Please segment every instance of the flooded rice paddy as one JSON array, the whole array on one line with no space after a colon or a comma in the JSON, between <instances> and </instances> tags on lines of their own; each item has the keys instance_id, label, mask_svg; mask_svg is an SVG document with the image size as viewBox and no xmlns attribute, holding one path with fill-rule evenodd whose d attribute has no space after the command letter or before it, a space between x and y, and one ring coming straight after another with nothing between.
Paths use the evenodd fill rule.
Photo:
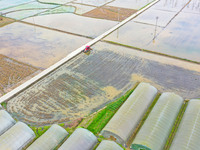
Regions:
<instances>
[{"instance_id":1,"label":"flooded rice paddy","mask_svg":"<svg viewBox=\"0 0 200 150\"><path fill-rule=\"evenodd\" d=\"M197 12L200 8L200 4L192 8L191 7L198 2L194 0L188 4L189 1L185 1L175 0L174 1L168 0L161 0L152 7L117 30L105 38L106 41L112 41L117 43L157 52L195 61L200 62L200 50L199 52L200 46L199 42L200 36L200 31L198 28L200 25L200 13Z\"/></svg>"},{"instance_id":2,"label":"flooded rice paddy","mask_svg":"<svg viewBox=\"0 0 200 150\"><path fill-rule=\"evenodd\" d=\"M133 9L139 10L140 9L146 5L153 1L154 0L116 0L108 4L109 6L120 7L124 8Z\"/></svg>"},{"instance_id":3,"label":"flooded rice paddy","mask_svg":"<svg viewBox=\"0 0 200 150\"><path fill-rule=\"evenodd\" d=\"M16 1L10 0L1 0L0 3L0 10L1 10L13 7L19 5L34 1L35 0L14 0Z\"/></svg>"},{"instance_id":4,"label":"flooded rice paddy","mask_svg":"<svg viewBox=\"0 0 200 150\"><path fill-rule=\"evenodd\" d=\"M17 59L19 61L36 66L42 68L46 68L55 63L66 56L66 55L85 44L91 40L89 39L73 35L63 33L42 28L21 23L14 23L1 28L0 29L0 45L1 45L0 49L0 53L5 55L9 57Z\"/></svg>"},{"instance_id":5,"label":"flooded rice paddy","mask_svg":"<svg viewBox=\"0 0 200 150\"><path fill-rule=\"evenodd\" d=\"M65 14L56 14L41 16L37 16L33 18L29 18L22 21L33 23L47 27L69 32L77 34L94 38L105 32L117 24L117 22L108 20L98 19L80 16L75 14L67 13L63 13Z\"/></svg>"},{"instance_id":6,"label":"flooded rice paddy","mask_svg":"<svg viewBox=\"0 0 200 150\"><path fill-rule=\"evenodd\" d=\"M129 89L138 81L149 82L161 91L175 91L185 98L200 97L200 73L195 71L188 70L183 68L166 64L135 56L134 51L131 49L105 43L100 42L93 46L94 51L92 51L90 55L81 54L76 57L29 88L8 102L8 111L17 118L29 124L35 124L40 125L49 124L57 122L66 122L75 120L103 107L106 103L110 102L124 93Z\"/></svg>"},{"instance_id":7,"label":"flooded rice paddy","mask_svg":"<svg viewBox=\"0 0 200 150\"><path fill-rule=\"evenodd\" d=\"M98 7L106 4L112 1L113 0L75 0L72 2L83 4L95 6L99 6Z\"/></svg>"}]
</instances>

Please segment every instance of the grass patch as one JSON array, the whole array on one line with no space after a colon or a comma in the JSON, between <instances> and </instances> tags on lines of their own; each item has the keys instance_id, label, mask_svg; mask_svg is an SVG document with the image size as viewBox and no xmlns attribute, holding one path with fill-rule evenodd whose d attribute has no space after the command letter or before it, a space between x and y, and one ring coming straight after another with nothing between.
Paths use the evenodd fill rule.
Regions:
<instances>
[{"instance_id":1,"label":"grass patch","mask_svg":"<svg viewBox=\"0 0 200 150\"><path fill-rule=\"evenodd\" d=\"M100 132L105 126L113 116L120 107L127 99L137 86L139 84L136 84L133 88L126 92L124 95L117 99L113 102L109 103L108 105L98 112L95 113L91 115L87 118L85 118L86 122L82 126L80 123L80 126L86 128L90 131L94 133L96 135L100 133Z\"/></svg>"},{"instance_id":2,"label":"grass patch","mask_svg":"<svg viewBox=\"0 0 200 150\"><path fill-rule=\"evenodd\" d=\"M1 104L4 109L7 109L7 102L4 102L2 103Z\"/></svg>"},{"instance_id":3,"label":"grass patch","mask_svg":"<svg viewBox=\"0 0 200 150\"><path fill-rule=\"evenodd\" d=\"M50 127L50 126L37 127L33 126L29 126L34 132L36 136L36 140L38 138L47 131Z\"/></svg>"},{"instance_id":4,"label":"grass patch","mask_svg":"<svg viewBox=\"0 0 200 150\"><path fill-rule=\"evenodd\" d=\"M171 132L165 145L165 146L164 150L169 150L169 149L171 145L175 135L177 131L183 116L188 104L188 101L185 101L180 110L175 122L173 127L172 128Z\"/></svg>"}]
</instances>

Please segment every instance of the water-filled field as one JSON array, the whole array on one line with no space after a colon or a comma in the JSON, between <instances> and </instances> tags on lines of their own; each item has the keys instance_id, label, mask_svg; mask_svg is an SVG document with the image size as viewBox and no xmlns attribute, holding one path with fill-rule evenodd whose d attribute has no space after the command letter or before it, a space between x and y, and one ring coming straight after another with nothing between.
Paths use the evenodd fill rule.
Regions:
<instances>
[{"instance_id":1,"label":"water-filled field","mask_svg":"<svg viewBox=\"0 0 200 150\"><path fill-rule=\"evenodd\" d=\"M33 18L29 18L24 20L25 22L29 22L41 25L47 27L69 32L85 36L94 37L92 38L96 37L105 32L115 25L117 24L117 22L108 20L98 19L93 18L85 17L78 15L69 13L66 13L62 14L56 14L40 16L37 16ZM101 25L101 26L98 25L102 24Z\"/></svg>"},{"instance_id":2,"label":"water-filled field","mask_svg":"<svg viewBox=\"0 0 200 150\"><path fill-rule=\"evenodd\" d=\"M116 0L108 4L110 6L119 7L133 9L139 10L140 9L146 5L153 1L154 0Z\"/></svg>"},{"instance_id":3,"label":"water-filled field","mask_svg":"<svg viewBox=\"0 0 200 150\"><path fill-rule=\"evenodd\" d=\"M105 40L110 41L117 42L117 43L126 45L157 52L165 54L195 61L200 62L200 45L198 40L200 39L200 32L198 28L200 25L200 19L198 11L200 6L198 5L197 1L193 0L188 5L188 0L181 1L179 0L172 1L166 0L161 0L153 6L111 34L106 37Z\"/></svg>"},{"instance_id":4,"label":"water-filled field","mask_svg":"<svg viewBox=\"0 0 200 150\"><path fill-rule=\"evenodd\" d=\"M131 49L104 43L98 43L93 48L93 50L90 55L81 54L74 58L64 65L17 96L8 102L8 111L13 114L17 118L30 124L36 124L40 125L53 123L56 122L67 122L83 117L96 110L103 107L107 103L115 99L124 93L134 85L136 81L142 81L149 82L161 91L175 91L182 96L189 98L196 96L199 96L200 90L199 86L200 82L200 76L199 72L193 71L159 62L160 61L153 61L142 57L136 56L134 51Z\"/></svg>"},{"instance_id":5,"label":"water-filled field","mask_svg":"<svg viewBox=\"0 0 200 150\"><path fill-rule=\"evenodd\" d=\"M31 64L31 65L43 68L46 68L55 63L66 56L68 54L78 48L84 44L91 40L90 39L63 33L42 28L21 23L14 23L1 28L0 29L0 45L1 45L0 49L0 53L12 58L14 58L25 63Z\"/></svg>"}]
</instances>

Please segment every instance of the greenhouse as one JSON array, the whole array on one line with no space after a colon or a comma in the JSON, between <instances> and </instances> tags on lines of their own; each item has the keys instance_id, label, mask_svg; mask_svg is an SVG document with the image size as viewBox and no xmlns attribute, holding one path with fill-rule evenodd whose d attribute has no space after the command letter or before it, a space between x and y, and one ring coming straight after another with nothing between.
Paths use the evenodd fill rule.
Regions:
<instances>
[{"instance_id":1,"label":"greenhouse","mask_svg":"<svg viewBox=\"0 0 200 150\"><path fill-rule=\"evenodd\" d=\"M193 100L190 100L187 107L182 119L175 136L171 146L170 149L171 150L198 150L200 146L199 147L200 135L200 100L195 99L191 99Z\"/></svg>"},{"instance_id":2,"label":"greenhouse","mask_svg":"<svg viewBox=\"0 0 200 150\"><path fill-rule=\"evenodd\" d=\"M138 86L121 107L116 113L113 117L104 128L101 133L104 137L109 138L115 138L117 142L125 146L125 144L129 138L131 136L141 120L145 113L148 108L153 101L157 93L157 89L149 84L147 83L140 83Z\"/></svg>"},{"instance_id":3,"label":"greenhouse","mask_svg":"<svg viewBox=\"0 0 200 150\"><path fill-rule=\"evenodd\" d=\"M155 150L163 150L166 142L170 133L175 122L182 105L184 100L179 96L173 93L163 93L158 100L153 109L146 120L136 136L132 144L131 148L135 150L141 150L139 149L150 150L148 149Z\"/></svg>"},{"instance_id":4,"label":"greenhouse","mask_svg":"<svg viewBox=\"0 0 200 150\"><path fill-rule=\"evenodd\" d=\"M21 122L17 122L16 124L2 135L0 137L0 150L19 150L21 149L34 139L35 135L33 131L25 124Z\"/></svg>"},{"instance_id":5,"label":"greenhouse","mask_svg":"<svg viewBox=\"0 0 200 150\"><path fill-rule=\"evenodd\" d=\"M58 125L55 124L53 125L40 137L35 141L34 142L31 146L26 149L28 150L51 150L55 148L59 144L67 137L68 133L65 129Z\"/></svg>"},{"instance_id":6,"label":"greenhouse","mask_svg":"<svg viewBox=\"0 0 200 150\"><path fill-rule=\"evenodd\" d=\"M96 150L123 150L123 148L121 147L113 141L105 140L103 140L99 145Z\"/></svg>"},{"instance_id":7,"label":"greenhouse","mask_svg":"<svg viewBox=\"0 0 200 150\"><path fill-rule=\"evenodd\" d=\"M8 114L9 113L4 110L0 110L0 135L1 135L11 127L15 124L15 120Z\"/></svg>"},{"instance_id":8,"label":"greenhouse","mask_svg":"<svg viewBox=\"0 0 200 150\"><path fill-rule=\"evenodd\" d=\"M0 103L0 111L2 109L2 105Z\"/></svg>"},{"instance_id":9,"label":"greenhouse","mask_svg":"<svg viewBox=\"0 0 200 150\"><path fill-rule=\"evenodd\" d=\"M59 149L60 150L89 150L93 149L93 148L97 143L98 142L96 136L92 133L86 129L82 128L77 128L79 129L76 129L73 133L63 144Z\"/></svg>"}]
</instances>

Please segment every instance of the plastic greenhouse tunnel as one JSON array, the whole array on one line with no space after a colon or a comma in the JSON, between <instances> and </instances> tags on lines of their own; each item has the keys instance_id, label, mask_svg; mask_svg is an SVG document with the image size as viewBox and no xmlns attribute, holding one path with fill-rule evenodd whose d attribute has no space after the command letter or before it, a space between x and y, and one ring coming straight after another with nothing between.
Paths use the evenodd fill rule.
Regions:
<instances>
[{"instance_id":1,"label":"plastic greenhouse tunnel","mask_svg":"<svg viewBox=\"0 0 200 150\"><path fill-rule=\"evenodd\" d=\"M33 131L25 124L21 122L18 122L6 132L2 135L0 137L0 150L19 150L23 148L25 146L35 138L35 135Z\"/></svg>"},{"instance_id":2,"label":"plastic greenhouse tunnel","mask_svg":"<svg viewBox=\"0 0 200 150\"><path fill-rule=\"evenodd\" d=\"M61 146L58 150L89 150L93 149L93 147L98 143L97 138L93 133L86 129L82 128L77 128L73 133Z\"/></svg>"},{"instance_id":3,"label":"plastic greenhouse tunnel","mask_svg":"<svg viewBox=\"0 0 200 150\"><path fill-rule=\"evenodd\" d=\"M56 148L56 146L58 146L64 139L65 138L67 137L68 133L65 129L58 125L55 124L53 125L40 137L35 141L34 142L33 144L26 149L29 150L50 150Z\"/></svg>"},{"instance_id":4,"label":"plastic greenhouse tunnel","mask_svg":"<svg viewBox=\"0 0 200 150\"><path fill-rule=\"evenodd\" d=\"M103 140L96 149L97 150L123 150L123 148L118 145L118 144L113 141L105 140Z\"/></svg>"},{"instance_id":5,"label":"plastic greenhouse tunnel","mask_svg":"<svg viewBox=\"0 0 200 150\"><path fill-rule=\"evenodd\" d=\"M127 142L129 138L133 133L136 128L144 115L156 96L157 92L156 88L147 83L140 83L134 91L116 113L113 117L104 128L101 133L105 138L110 138L114 137L115 138L117 143L121 144L126 147L126 142Z\"/></svg>"},{"instance_id":6,"label":"plastic greenhouse tunnel","mask_svg":"<svg viewBox=\"0 0 200 150\"><path fill-rule=\"evenodd\" d=\"M1 135L16 123L14 119L8 114L9 113L4 110L0 110L0 135Z\"/></svg>"},{"instance_id":7,"label":"plastic greenhouse tunnel","mask_svg":"<svg viewBox=\"0 0 200 150\"><path fill-rule=\"evenodd\" d=\"M175 122L180 110L184 100L179 96L173 93L163 93L158 100L153 109L146 120L136 136L132 144L131 148L135 150L141 150L139 149L150 150L148 149L155 150L163 150L167 140L171 132L173 126Z\"/></svg>"},{"instance_id":8,"label":"plastic greenhouse tunnel","mask_svg":"<svg viewBox=\"0 0 200 150\"><path fill-rule=\"evenodd\" d=\"M200 139L200 100L196 99L191 99L193 100L190 100L187 107L182 119L175 136L173 141L172 142L172 146L171 144L170 150L196 150L200 149L199 147Z\"/></svg>"}]
</instances>

